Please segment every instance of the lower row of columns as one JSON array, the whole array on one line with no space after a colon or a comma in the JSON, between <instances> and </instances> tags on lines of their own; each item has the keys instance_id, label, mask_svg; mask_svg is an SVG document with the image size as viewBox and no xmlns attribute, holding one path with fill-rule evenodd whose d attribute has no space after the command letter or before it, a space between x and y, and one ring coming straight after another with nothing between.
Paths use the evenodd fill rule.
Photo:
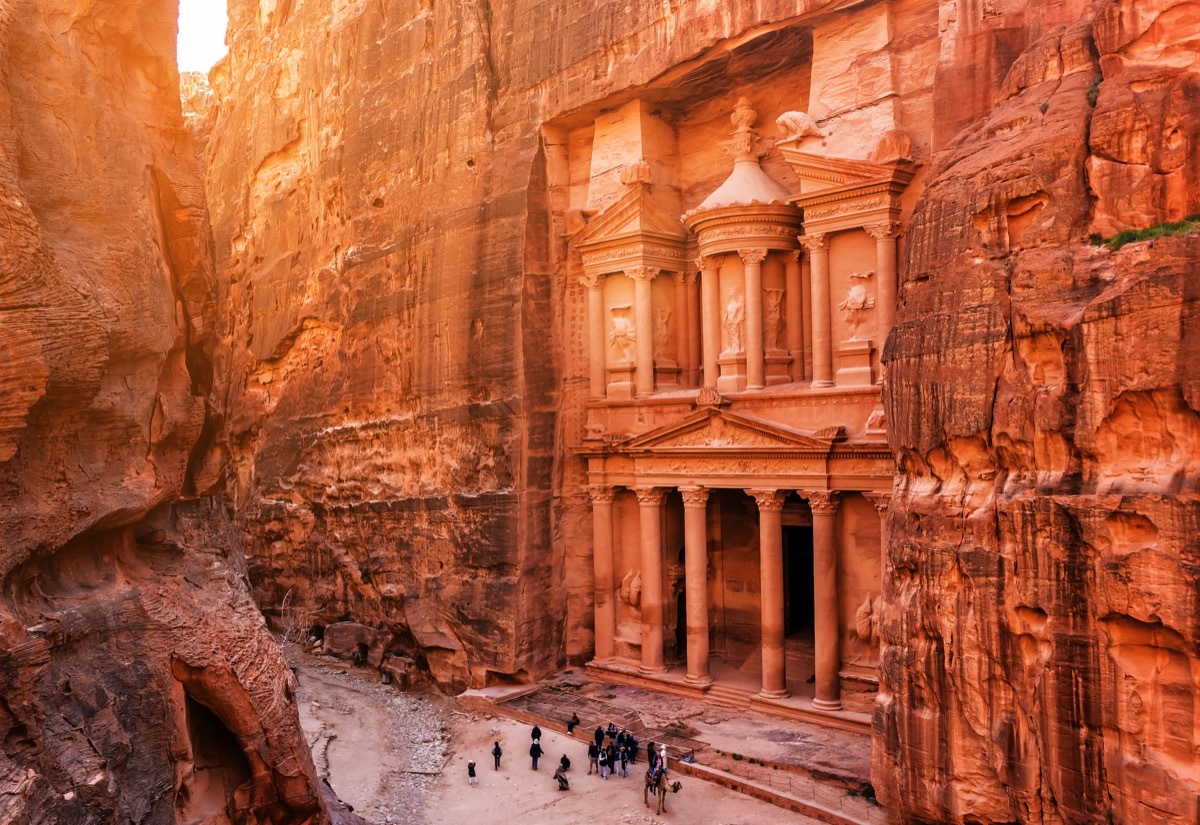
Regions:
<instances>
[{"instance_id":1,"label":"lower row of columns","mask_svg":"<svg viewBox=\"0 0 1200 825\"><path fill-rule=\"evenodd\" d=\"M815 695L812 707L822 710L840 710L840 647L837 546L835 524L839 493L832 491L804 491L812 512L813 524ZM760 584L762 667L761 697L777 699L787 697L782 512L786 492L748 488L746 492L756 500L760 516ZM684 509L687 663L686 680L701 687L712 683L709 666L707 511L708 490L700 487L680 487ZM641 606L642 630L641 673L655 675L665 673L663 650L664 597L662 583L661 510L666 491L661 488L634 488L639 502L642 583ZM593 551L595 582L596 662L607 663L615 658L616 615L612 507L615 491L613 487L592 487L593 519ZM886 509L886 496L871 496L881 516Z\"/></svg>"}]
</instances>

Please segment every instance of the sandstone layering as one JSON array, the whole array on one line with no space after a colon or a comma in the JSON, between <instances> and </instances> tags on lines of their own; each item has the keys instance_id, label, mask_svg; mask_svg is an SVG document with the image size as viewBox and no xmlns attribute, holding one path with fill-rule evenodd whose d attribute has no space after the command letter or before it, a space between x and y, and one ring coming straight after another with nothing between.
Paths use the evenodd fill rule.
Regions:
<instances>
[{"instance_id":1,"label":"sandstone layering","mask_svg":"<svg viewBox=\"0 0 1200 825\"><path fill-rule=\"evenodd\" d=\"M203 190L182 124L174 62L175 4L137 0L90 4L21 1L0 3L0 566L4 584L0 621L0 818L5 823L100 822L327 822L297 716L289 673L248 592L243 559L223 501L209 496L221 480L215 360L218 338L212 246Z\"/></svg>"},{"instance_id":2,"label":"sandstone layering","mask_svg":"<svg viewBox=\"0 0 1200 825\"><path fill-rule=\"evenodd\" d=\"M18 822L323 822L329 819L297 724L292 682L258 609L291 630L333 626L327 644L364 650L371 666L422 667L447 690L530 680L570 660L620 679L875 731L874 785L895 822L1193 823L1200 820L1197 503L1196 234L1097 243L1200 214L1200 7L1161 0L960 3L953 0L576 2L230 0L230 56L186 91L193 112L185 129L173 59L174 2L0 0L0 568L0 820Z\"/></svg>"}]
</instances>

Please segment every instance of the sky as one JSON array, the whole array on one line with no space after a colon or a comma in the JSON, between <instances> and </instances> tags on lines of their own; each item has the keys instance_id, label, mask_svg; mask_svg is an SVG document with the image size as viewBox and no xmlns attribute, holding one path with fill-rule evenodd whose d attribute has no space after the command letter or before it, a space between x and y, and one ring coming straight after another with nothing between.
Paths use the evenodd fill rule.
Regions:
<instances>
[{"instance_id":1,"label":"sky","mask_svg":"<svg viewBox=\"0 0 1200 825\"><path fill-rule=\"evenodd\" d=\"M227 20L224 0L180 0L178 59L180 71L192 71L207 72L217 60L227 52L224 41Z\"/></svg>"}]
</instances>

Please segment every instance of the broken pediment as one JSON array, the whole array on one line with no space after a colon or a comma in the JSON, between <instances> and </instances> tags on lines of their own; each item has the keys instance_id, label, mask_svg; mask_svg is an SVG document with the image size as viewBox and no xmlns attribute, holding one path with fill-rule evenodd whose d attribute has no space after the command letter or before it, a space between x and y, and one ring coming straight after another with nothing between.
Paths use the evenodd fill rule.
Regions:
<instances>
[{"instance_id":1,"label":"broken pediment","mask_svg":"<svg viewBox=\"0 0 1200 825\"><path fill-rule=\"evenodd\" d=\"M680 422L645 433L620 445L622 452L649 451L653 452L698 449L780 449L827 454L841 434L840 429L823 431L819 434L806 433L765 419L710 408L701 411Z\"/></svg>"},{"instance_id":2,"label":"broken pediment","mask_svg":"<svg viewBox=\"0 0 1200 825\"><path fill-rule=\"evenodd\" d=\"M582 255L585 269L598 274L621 271L626 267L647 266L674 271L685 271L687 231L675 216L658 203L651 193L651 185L645 181L635 178L628 185L626 194L594 216L571 240Z\"/></svg>"}]
</instances>

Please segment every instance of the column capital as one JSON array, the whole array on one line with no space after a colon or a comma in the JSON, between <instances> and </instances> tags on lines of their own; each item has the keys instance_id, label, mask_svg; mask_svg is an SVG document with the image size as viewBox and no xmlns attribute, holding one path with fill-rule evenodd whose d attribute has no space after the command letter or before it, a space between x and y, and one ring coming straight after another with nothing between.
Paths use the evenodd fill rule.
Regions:
<instances>
[{"instance_id":1,"label":"column capital","mask_svg":"<svg viewBox=\"0 0 1200 825\"><path fill-rule=\"evenodd\" d=\"M690 286L696 283L700 274L695 271L687 271L680 273L681 281L684 286Z\"/></svg>"},{"instance_id":2,"label":"column capital","mask_svg":"<svg viewBox=\"0 0 1200 825\"><path fill-rule=\"evenodd\" d=\"M799 265L801 258L801 250L789 250L788 251L778 252L786 264Z\"/></svg>"},{"instance_id":3,"label":"column capital","mask_svg":"<svg viewBox=\"0 0 1200 825\"><path fill-rule=\"evenodd\" d=\"M635 281L651 281L659 274L660 270L654 267L639 266L625 269L624 272L628 277Z\"/></svg>"},{"instance_id":4,"label":"column capital","mask_svg":"<svg viewBox=\"0 0 1200 825\"><path fill-rule=\"evenodd\" d=\"M875 240L893 239L899 236L900 224L898 221L886 221L865 226L864 228Z\"/></svg>"},{"instance_id":5,"label":"column capital","mask_svg":"<svg viewBox=\"0 0 1200 825\"><path fill-rule=\"evenodd\" d=\"M839 507L841 494L837 491L805 491L801 494L807 499L813 514L832 515L837 513Z\"/></svg>"},{"instance_id":6,"label":"column capital","mask_svg":"<svg viewBox=\"0 0 1200 825\"><path fill-rule=\"evenodd\" d=\"M702 272L716 272L720 267L721 261L723 256L706 256L700 255L695 260L695 264L697 269Z\"/></svg>"},{"instance_id":7,"label":"column capital","mask_svg":"<svg viewBox=\"0 0 1200 825\"><path fill-rule=\"evenodd\" d=\"M805 249L810 252L823 251L827 250L829 241L828 235L824 233L818 233L816 234L807 234L798 236L798 240Z\"/></svg>"},{"instance_id":8,"label":"column capital","mask_svg":"<svg viewBox=\"0 0 1200 825\"><path fill-rule=\"evenodd\" d=\"M706 488L695 486L682 486L678 488L683 498L683 504L685 508L705 508L706 506L710 491Z\"/></svg>"},{"instance_id":9,"label":"column capital","mask_svg":"<svg viewBox=\"0 0 1200 825\"><path fill-rule=\"evenodd\" d=\"M782 512L785 495L783 492L771 489L746 489L745 492L755 499L760 512Z\"/></svg>"},{"instance_id":10,"label":"column capital","mask_svg":"<svg viewBox=\"0 0 1200 825\"><path fill-rule=\"evenodd\" d=\"M615 487L603 485L591 485L586 488L593 504L612 504L616 493Z\"/></svg>"},{"instance_id":11,"label":"column capital","mask_svg":"<svg viewBox=\"0 0 1200 825\"><path fill-rule=\"evenodd\" d=\"M870 502L881 516L887 512L891 504L892 496L890 492L865 492L861 495Z\"/></svg>"},{"instance_id":12,"label":"column capital","mask_svg":"<svg viewBox=\"0 0 1200 825\"><path fill-rule=\"evenodd\" d=\"M742 262L745 266L749 266L761 264L769 251L764 248L739 250L738 253Z\"/></svg>"},{"instance_id":13,"label":"column capital","mask_svg":"<svg viewBox=\"0 0 1200 825\"><path fill-rule=\"evenodd\" d=\"M600 287L603 281L604 276L598 273L586 273L579 276L579 283L589 289L596 289Z\"/></svg>"},{"instance_id":14,"label":"column capital","mask_svg":"<svg viewBox=\"0 0 1200 825\"><path fill-rule=\"evenodd\" d=\"M639 504L644 506L649 505L662 505L666 492L663 488L655 487L634 487L633 491L637 497Z\"/></svg>"}]
</instances>

